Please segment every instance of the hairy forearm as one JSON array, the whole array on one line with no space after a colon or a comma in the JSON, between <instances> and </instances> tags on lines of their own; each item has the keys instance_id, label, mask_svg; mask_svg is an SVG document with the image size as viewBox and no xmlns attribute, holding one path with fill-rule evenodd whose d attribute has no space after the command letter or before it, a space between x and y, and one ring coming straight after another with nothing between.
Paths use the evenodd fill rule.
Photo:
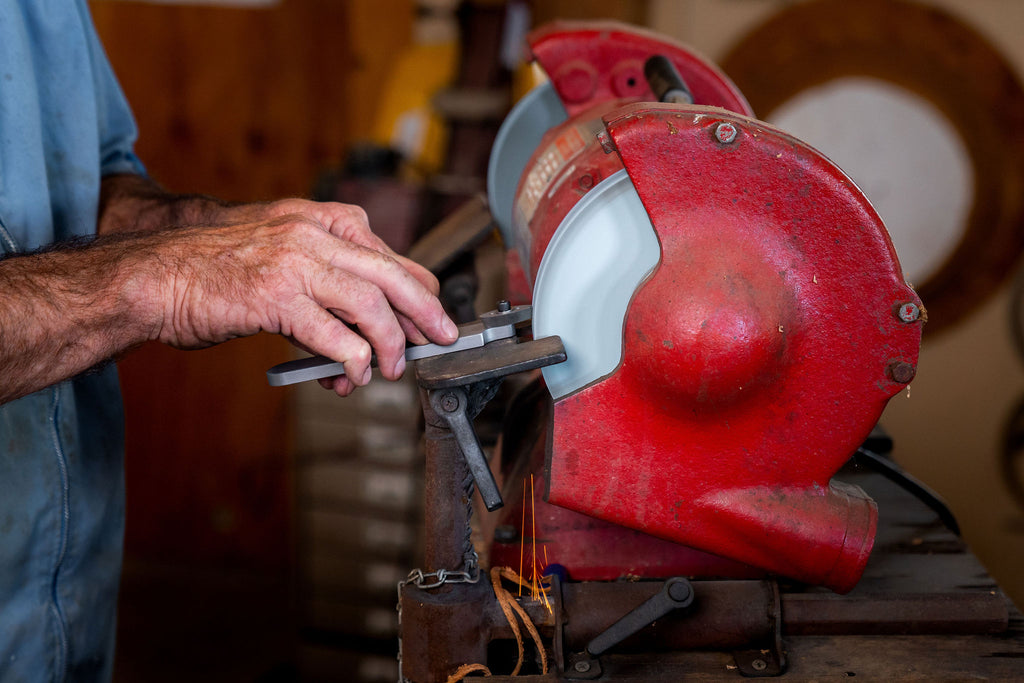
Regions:
<instances>
[{"instance_id":1,"label":"hairy forearm","mask_svg":"<svg viewBox=\"0 0 1024 683\"><path fill-rule=\"evenodd\" d=\"M0 260L0 286L6 295L0 301L0 369L5 379L0 388L0 403L17 398L87 370L149 339L158 338L163 315L160 293L180 265L164 228L218 222L234 207L213 197L172 195L144 175L119 175L103 178L98 219L99 238L74 245L55 245L40 253L13 256Z\"/></svg>"},{"instance_id":2,"label":"hairy forearm","mask_svg":"<svg viewBox=\"0 0 1024 683\"><path fill-rule=\"evenodd\" d=\"M0 403L22 396L79 373L140 343L153 334L154 314L143 313L145 285L141 281L145 271L133 271L130 262L133 258L126 240L116 238L101 240L82 246L58 248L44 253L9 257L0 261L0 289L5 292L0 302L0 366L5 381L0 385Z\"/></svg>"},{"instance_id":3,"label":"hairy forearm","mask_svg":"<svg viewBox=\"0 0 1024 683\"><path fill-rule=\"evenodd\" d=\"M290 199L266 204L231 205L209 197L169 195L145 177L127 175L104 178L98 224L99 237L88 245L0 259L0 373L0 404L72 376L151 338L179 348L199 348L261 331L284 334L305 348L344 363L347 377L336 380L332 388L343 394L369 381L371 351L375 351L383 376L394 380L403 373L405 341L450 343L458 333L436 299L437 281L425 269L393 253L369 229L364 211L355 206Z\"/></svg>"},{"instance_id":4,"label":"hairy forearm","mask_svg":"<svg viewBox=\"0 0 1024 683\"><path fill-rule=\"evenodd\" d=\"M211 225L225 222L230 216L231 220L243 220L244 205L235 205L207 195L182 195L169 193L154 181L144 176L125 174L105 177L102 181L97 231L101 236L123 232L151 231L174 227L200 225Z\"/></svg>"}]
</instances>

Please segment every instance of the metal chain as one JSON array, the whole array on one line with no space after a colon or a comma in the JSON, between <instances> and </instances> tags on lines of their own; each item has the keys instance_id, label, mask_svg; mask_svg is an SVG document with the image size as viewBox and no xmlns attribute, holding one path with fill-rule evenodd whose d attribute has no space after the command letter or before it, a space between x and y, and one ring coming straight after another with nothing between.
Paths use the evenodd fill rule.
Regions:
<instances>
[{"instance_id":1,"label":"metal chain","mask_svg":"<svg viewBox=\"0 0 1024 683\"><path fill-rule=\"evenodd\" d=\"M423 590L428 590L437 588L447 583L469 583L474 584L478 582L480 577L479 568L475 566L466 571L440 569L434 572L425 573L420 569L413 569L405 580L398 582L399 590L406 585L412 584ZM428 578L434 580L429 583L425 582Z\"/></svg>"}]
</instances>

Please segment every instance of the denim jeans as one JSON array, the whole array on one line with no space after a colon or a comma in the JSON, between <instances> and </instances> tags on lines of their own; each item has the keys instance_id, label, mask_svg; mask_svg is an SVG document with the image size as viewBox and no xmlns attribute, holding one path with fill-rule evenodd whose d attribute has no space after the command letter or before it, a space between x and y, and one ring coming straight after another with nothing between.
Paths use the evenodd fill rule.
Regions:
<instances>
[{"instance_id":1,"label":"denim jeans","mask_svg":"<svg viewBox=\"0 0 1024 683\"><path fill-rule=\"evenodd\" d=\"M124 514L123 451L123 419L115 368L109 365L105 370L65 382L0 407L0 653L0 681L109 681L112 670L117 592L121 566Z\"/></svg>"}]
</instances>

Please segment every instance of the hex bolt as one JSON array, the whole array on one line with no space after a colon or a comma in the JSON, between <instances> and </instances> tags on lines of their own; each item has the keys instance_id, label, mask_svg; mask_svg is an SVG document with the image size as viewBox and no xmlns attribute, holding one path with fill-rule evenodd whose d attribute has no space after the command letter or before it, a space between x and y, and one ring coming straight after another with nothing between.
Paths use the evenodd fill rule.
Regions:
<instances>
[{"instance_id":1,"label":"hex bolt","mask_svg":"<svg viewBox=\"0 0 1024 683\"><path fill-rule=\"evenodd\" d=\"M751 663L751 667L757 671L763 671L767 669L767 664L764 660L760 659L754 659Z\"/></svg>"},{"instance_id":2,"label":"hex bolt","mask_svg":"<svg viewBox=\"0 0 1024 683\"><path fill-rule=\"evenodd\" d=\"M730 144L735 140L738 134L738 129L734 124L727 122L719 122L715 129L715 136L718 141L724 144Z\"/></svg>"},{"instance_id":3,"label":"hex bolt","mask_svg":"<svg viewBox=\"0 0 1024 683\"><path fill-rule=\"evenodd\" d=\"M497 303L497 310L500 312L507 312L511 310L511 303L507 300L502 300Z\"/></svg>"},{"instance_id":4,"label":"hex bolt","mask_svg":"<svg viewBox=\"0 0 1024 683\"><path fill-rule=\"evenodd\" d=\"M590 662L586 661L577 661L574 665L574 670L579 673L586 673L590 671L591 667Z\"/></svg>"},{"instance_id":5,"label":"hex bolt","mask_svg":"<svg viewBox=\"0 0 1024 683\"><path fill-rule=\"evenodd\" d=\"M670 585L668 592L672 600L682 603L690 599L693 593L692 583L686 581L678 581Z\"/></svg>"},{"instance_id":6,"label":"hex bolt","mask_svg":"<svg viewBox=\"0 0 1024 683\"><path fill-rule=\"evenodd\" d=\"M516 541L519 536L518 530L512 525L506 524L497 526L494 533L494 540L501 543L511 543Z\"/></svg>"},{"instance_id":7,"label":"hex bolt","mask_svg":"<svg viewBox=\"0 0 1024 683\"><path fill-rule=\"evenodd\" d=\"M920 319L921 315L920 307L915 302L906 302L899 305L898 316L900 320L906 323L911 323Z\"/></svg>"},{"instance_id":8,"label":"hex bolt","mask_svg":"<svg viewBox=\"0 0 1024 683\"><path fill-rule=\"evenodd\" d=\"M902 384L908 384L913 380L916 374L916 369L914 365L905 361L895 361L888 366L887 371L888 376L895 382Z\"/></svg>"},{"instance_id":9,"label":"hex bolt","mask_svg":"<svg viewBox=\"0 0 1024 683\"><path fill-rule=\"evenodd\" d=\"M453 393L447 393L442 397L441 406L446 412L455 412L459 406L459 400Z\"/></svg>"}]
</instances>

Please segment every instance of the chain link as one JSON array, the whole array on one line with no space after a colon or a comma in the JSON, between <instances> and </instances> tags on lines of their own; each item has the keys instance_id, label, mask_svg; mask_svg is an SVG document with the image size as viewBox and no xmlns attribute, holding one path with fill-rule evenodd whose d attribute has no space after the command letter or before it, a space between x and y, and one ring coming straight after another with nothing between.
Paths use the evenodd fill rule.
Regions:
<instances>
[{"instance_id":1,"label":"chain link","mask_svg":"<svg viewBox=\"0 0 1024 683\"><path fill-rule=\"evenodd\" d=\"M398 583L399 592L406 585L412 584L423 590L437 588L447 583L467 583L476 584L480 578L479 568L474 564L467 570L461 571L441 569L434 572L425 573L420 569L413 569L406 579ZM427 579L433 579L429 584Z\"/></svg>"}]
</instances>

